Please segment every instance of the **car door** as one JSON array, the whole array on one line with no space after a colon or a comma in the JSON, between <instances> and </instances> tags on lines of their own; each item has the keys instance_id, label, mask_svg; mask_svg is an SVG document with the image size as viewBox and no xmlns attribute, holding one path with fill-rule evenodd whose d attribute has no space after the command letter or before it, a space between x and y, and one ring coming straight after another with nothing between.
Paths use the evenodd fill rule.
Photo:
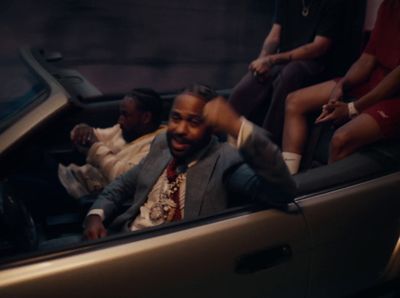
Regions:
<instances>
[{"instance_id":1,"label":"car door","mask_svg":"<svg viewBox=\"0 0 400 298\"><path fill-rule=\"evenodd\" d=\"M123 297L305 297L308 283L310 237L302 214L293 203L292 213L273 209L253 210L254 208L241 208L213 217L157 229L147 232L139 232L82 245L80 249L76 248L30 260L24 263L9 264L0 271L0 297L30 297L34 294L43 297Z\"/></svg>"},{"instance_id":2,"label":"car door","mask_svg":"<svg viewBox=\"0 0 400 298\"><path fill-rule=\"evenodd\" d=\"M400 188L400 172L397 172L361 182L348 185L313 195L301 197L297 201L303 212L310 231L312 242L312 251L310 267L310 286L309 297L346 297L372 287L385 279L390 268L390 260L400 253L395 247L400 235L400 202L399 198ZM395 274L399 275L399 267Z\"/></svg>"}]
</instances>

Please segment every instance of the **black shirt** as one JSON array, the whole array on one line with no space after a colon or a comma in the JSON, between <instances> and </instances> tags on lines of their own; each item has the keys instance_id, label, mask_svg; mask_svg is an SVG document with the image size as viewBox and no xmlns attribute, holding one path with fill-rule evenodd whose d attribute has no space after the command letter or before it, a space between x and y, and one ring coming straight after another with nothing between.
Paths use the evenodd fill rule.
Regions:
<instances>
[{"instance_id":1,"label":"black shirt","mask_svg":"<svg viewBox=\"0 0 400 298\"><path fill-rule=\"evenodd\" d=\"M340 0L276 0L274 23L281 25L281 39L279 48L280 52L288 51L308 43L312 42L317 35L327 37L334 40L340 29L339 23L344 1ZM305 8L308 8L308 15L301 14Z\"/></svg>"}]
</instances>

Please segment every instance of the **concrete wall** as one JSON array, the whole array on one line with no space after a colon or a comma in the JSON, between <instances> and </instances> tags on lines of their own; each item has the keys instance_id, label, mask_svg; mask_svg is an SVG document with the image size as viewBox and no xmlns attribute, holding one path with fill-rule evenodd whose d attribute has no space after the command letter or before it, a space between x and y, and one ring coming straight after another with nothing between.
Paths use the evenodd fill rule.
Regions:
<instances>
[{"instance_id":1,"label":"concrete wall","mask_svg":"<svg viewBox=\"0 0 400 298\"><path fill-rule=\"evenodd\" d=\"M19 47L25 45L60 51L64 54L66 65L77 69L102 91L106 93L123 92L137 86L149 86L161 91L173 91L195 81L206 83L219 88L231 88L246 71L249 62L258 55L262 43L270 28L274 5L274 0L167 0L26 0L22 1L8 0L0 0L0 34L2 41L0 48L0 66L6 64ZM341 42L342 52L338 51L338 61L344 61L343 55L347 50L358 51L357 40L359 23L363 21L364 11L360 15L360 10L365 4L365 0L353 0L348 2L351 10L344 14L344 19L350 19L351 23L346 28L346 35Z\"/></svg>"},{"instance_id":2,"label":"concrete wall","mask_svg":"<svg viewBox=\"0 0 400 298\"><path fill-rule=\"evenodd\" d=\"M220 88L231 87L246 70L249 60L258 54L262 42L269 29L271 16L273 11L273 1L246 0L240 1L216 0L193 0L189 1L177 0L155 0L151 1L129 0L30 0L22 1L2 0L0 4L0 34L3 40L0 51L3 61L21 45L28 45L61 51L67 64L78 69L104 92L119 92L127 90L134 86L152 86L161 91L174 90L194 81L204 82Z\"/></svg>"}]
</instances>

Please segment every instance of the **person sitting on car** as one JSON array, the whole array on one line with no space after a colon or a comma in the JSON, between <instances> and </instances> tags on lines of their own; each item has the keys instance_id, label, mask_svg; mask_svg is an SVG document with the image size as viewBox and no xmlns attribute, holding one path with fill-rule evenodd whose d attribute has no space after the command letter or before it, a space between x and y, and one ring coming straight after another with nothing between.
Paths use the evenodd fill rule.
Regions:
<instances>
[{"instance_id":1,"label":"person sitting on car","mask_svg":"<svg viewBox=\"0 0 400 298\"><path fill-rule=\"evenodd\" d=\"M307 135L307 117L310 112L316 111L322 107L322 112L315 123L332 122L342 126L335 131L330 146L330 163L344 158L363 146L384 138L400 137L400 4L400 0L385 0L380 7L375 25L366 48L360 57L351 67L343 78L329 81L296 91L287 97L283 142L283 155L292 175L298 172L303 150ZM342 102L344 97L353 99L348 103Z\"/></svg>"},{"instance_id":2,"label":"person sitting on car","mask_svg":"<svg viewBox=\"0 0 400 298\"><path fill-rule=\"evenodd\" d=\"M241 167L237 167L245 161L264 182L278 194L284 203L291 201L295 188L295 184L285 165L278 147L270 140L267 132L238 115L224 98L218 97L216 92L207 86L195 84L185 90L175 98L170 114L166 132L157 136L151 146L149 154L138 165L119 177L104 189L91 208L84 222L84 236L88 239L96 239L108 235L103 222L111 222L109 229L116 231L132 231L183 219L188 220L220 211L228 206L228 194L224 182L228 175L240 174ZM213 130L226 133L236 140L236 147L226 142L219 142L212 132ZM131 204L129 208L118 216L119 208L127 203Z\"/></svg>"},{"instance_id":3,"label":"person sitting on car","mask_svg":"<svg viewBox=\"0 0 400 298\"><path fill-rule=\"evenodd\" d=\"M249 64L249 71L234 88L230 97L231 103L237 111L252 120L257 121L261 111L263 120L262 126L271 133L274 141L280 144L282 135L285 104L285 99L290 92L309 85L318 81L325 70L330 57L332 45L339 36L342 29L341 24L345 10L344 0L321 0L317 1L307 0L275 0L275 14L272 27L265 40L258 58Z\"/></svg>"},{"instance_id":4,"label":"person sitting on car","mask_svg":"<svg viewBox=\"0 0 400 298\"><path fill-rule=\"evenodd\" d=\"M120 105L120 115L117 124L109 128L93 128L86 124L79 124L74 127L71 132L71 140L80 150L86 153L86 164L82 166L71 164L67 166L60 164L58 170L58 176L60 181L70 195L75 198L79 198L86 195L99 193L106 185L141 161L149 152L150 144L156 135L165 130L165 126L160 126L161 122L162 106L162 99L154 90L146 88L135 88L124 97Z\"/></svg>"}]
</instances>

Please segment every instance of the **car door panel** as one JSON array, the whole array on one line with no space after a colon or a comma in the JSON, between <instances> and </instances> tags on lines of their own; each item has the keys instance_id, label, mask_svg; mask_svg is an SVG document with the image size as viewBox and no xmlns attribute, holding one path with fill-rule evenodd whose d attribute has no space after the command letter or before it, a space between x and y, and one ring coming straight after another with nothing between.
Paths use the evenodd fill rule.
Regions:
<instances>
[{"instance_id":1,"label":"car door panel","mask_svg":"<svg viewBox=\"0 0 400 298\"><path fill-rule=\"evenodd\" d=\"M9 297L30 297L32 293L41 293L40 297L54 297L55 292L60 297L146 297L304 297L307 289L307 279L309 260L309 239L307 230L301 213L290 214L276 210L265 210L259 212L247 214L163 235L62 258L1 271L0 276L0 296ZM264 262L265 267L252 271L238 271L238 266L245 256L259 257L260 251L273 260L274 252L277 257L276 262ZM279 252L279 247L286 247L285 258Z\"/></svg>"},{"instance_id":2,"label":"car door panel","mask_svg":"<svg viewBox=\"0 0 400 298\"><path fill-rule=\"evenodd\" d=\"M302 199L297 202L302 209L311 233L312 243L312 252L310 283L310 297L341 297L355 292L368 286L373 286L383 274L396 245L399 235L399 219L400 201L398 195L400 191L400 173L396 173L326 193Z\"/></svg>"}]
</instances>

